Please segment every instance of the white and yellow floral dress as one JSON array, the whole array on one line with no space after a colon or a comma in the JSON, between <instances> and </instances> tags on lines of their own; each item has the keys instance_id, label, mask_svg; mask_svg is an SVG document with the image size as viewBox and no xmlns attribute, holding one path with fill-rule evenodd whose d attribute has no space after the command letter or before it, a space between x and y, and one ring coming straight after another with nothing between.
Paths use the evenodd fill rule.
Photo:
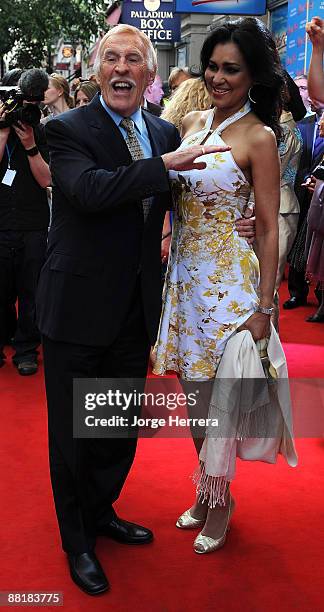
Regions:
<instances>
[{"instance_id":1,"label":"white and yellow floral dress","mask_svg":"<svg viewBox=\"0 0 324 612\"><path fill-rule=\"evenodd\" d=\"M170 370L176 371L185 380L208 380L213 379L228 340L235 331L256 309L258 303L259 265L253 249L244 238L239 237L234 222L241 217L249 200L251 186L234 160L232 153L228 152L207 154L198 159L207 163L206 169L170 173L175 195L175 208L171 253L165 282L161 320L156 348L155 374L164 374ZM213 119L213 109L208 116L204 129L183 140L181 148L203 143L224 146L221 136L224 129L251 111L248 102L239 112L227 119L214 131L210 130Z\"/></svg>"}]
</instances>

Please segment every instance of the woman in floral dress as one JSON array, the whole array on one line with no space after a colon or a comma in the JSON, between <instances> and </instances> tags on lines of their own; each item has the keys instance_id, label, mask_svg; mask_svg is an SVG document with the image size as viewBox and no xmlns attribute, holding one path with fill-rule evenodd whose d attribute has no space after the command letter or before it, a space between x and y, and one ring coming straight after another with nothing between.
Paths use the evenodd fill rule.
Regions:
<instances>
[{"instance_id":1,"label":"woman in floral dress","mask_svg":"<svg viewBox=\"0 0 324 612\"><path fill-rule=\"evenodd\" d=\"M154 373L162 375L171 370L176 371L184 383L213 381L229 338L239 329L249 330L256 341L269 337L274 290L278 260L278 215L280 195L280 168L277 145L280 134L281 95L284 79L273 40L262 22L252 17L228 23L212 31L204 43L201 53L202 74L215 108L191 113L184 119L182 148L198 145L230 145L230 151L202 155L200 159L206 163L205 169L171 173L176 201L171 251L164 291L164 302L156 347ZM204 503L198 489L195 504L178 519L177 526L183 528L204 527L194 543L194 550L201 553L215 550L224 544L233 504L228 483L215 503ZM236 232L235 223L247 206L252 186L254 190L256 214L256 233L255 250ZM194 440L199 454L203 440Z\"/></svg>"}]
</instances>

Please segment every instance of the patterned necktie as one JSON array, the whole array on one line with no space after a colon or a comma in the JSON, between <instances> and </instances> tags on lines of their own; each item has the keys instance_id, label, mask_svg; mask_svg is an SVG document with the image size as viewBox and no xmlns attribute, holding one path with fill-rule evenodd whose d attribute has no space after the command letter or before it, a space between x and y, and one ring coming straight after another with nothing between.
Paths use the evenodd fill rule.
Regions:
<instances>
[{"instance_id":1,"label":"patterned necktie","mask_svg":"<svg viewBox=\"0 0 324 612\"><path fill-rule=\"evenodd\" d=\"M130 152L132 159L136 161L144 158L144 154L139 141L136 135L134 123L132 119L128 117L124 117L120 122L120 126L126 130L127 134L125 141ZM149 213L152 201L152 198L147 198L142 200L144 220L145 221Z\"/></svg>"},{"instance_id":2,"label":"patterned necktie","mask_svg":"<svg viewBox=\"0 0 324 612\"><path fill-rule=\"evenodd\" d=\"M313 151L312 159L313 163L317 161L320 162L320 158L321 156L324 152L324 138L320 136L319 131L319 124L317 124L316 133L314 144Z\"/></svg>"}]
</instances>

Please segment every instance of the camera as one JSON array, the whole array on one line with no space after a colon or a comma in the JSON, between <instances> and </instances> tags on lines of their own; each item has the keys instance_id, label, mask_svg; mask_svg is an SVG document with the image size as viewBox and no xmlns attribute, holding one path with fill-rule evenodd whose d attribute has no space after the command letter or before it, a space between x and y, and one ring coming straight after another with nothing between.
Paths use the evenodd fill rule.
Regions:
<instances>
[{"instance_id":1,"label":"camera","mask_svg":"<svg viewBox=\"0 0 324 612\"><path fill-rule=\"evenodd\" d=\"M39 124L41 117L41 112L37 103L41 102L44 98L45 91L48 87L48 76L42 69L31 69L25 71L20 78L17 86L0 86L0 99L4 104L6 113L4 120L0 120L0 129L10 127L20 121L34 127Z\"/></svg>"}]
</instances>

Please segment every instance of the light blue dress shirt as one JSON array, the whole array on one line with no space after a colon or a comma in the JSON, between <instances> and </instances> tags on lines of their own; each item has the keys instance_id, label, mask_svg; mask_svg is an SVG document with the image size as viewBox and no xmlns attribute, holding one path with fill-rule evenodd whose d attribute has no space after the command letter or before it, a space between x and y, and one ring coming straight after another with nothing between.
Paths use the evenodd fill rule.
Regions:
<instances>
[{"instance_id":1,"label":"light blue dress shirt","mask_svg":"<svg viewBox=\"0 0 324 612\"><path fill-rule=\"evenodd\" d=\"M144 158L152 158L152 151L149 136L145 122L142 113L141 108L138 108L130 117L134 122L137 137L139 141L144 154ZM127 133L125 129L120 126L120 123L124 117L115 112L107 106L101 94L100 96L100 101L103 107L110 116L115 123L119 129L124 139L126 140Z\"/></svg>"}]
</instances>

